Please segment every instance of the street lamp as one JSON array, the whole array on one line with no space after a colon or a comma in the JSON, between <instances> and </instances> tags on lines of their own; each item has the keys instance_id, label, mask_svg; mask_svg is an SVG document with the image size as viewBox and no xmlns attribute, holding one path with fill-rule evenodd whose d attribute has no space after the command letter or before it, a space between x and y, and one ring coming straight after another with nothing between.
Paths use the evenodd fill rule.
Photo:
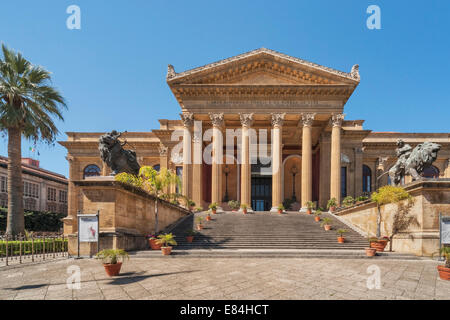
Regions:
<instances>
[{"instance_id":1,"label":"street lamp","mask_svg":"<svg viewBox=\"0 0 450 320\"><path fill-rule=\"evenodd\" d=\"M292 201L294 202L298 201L296 200L295 189L295 177L298 172L298 170L296 166L295 165L291 167L290 172L292 173L293 177L293 190Z\"/></svg>"},{"instance_id":2,"label":"street lamp","mask_svg":"<svg viewBox=\"0 0 450 320\"><path fill-rule=\"evenodd\" d=\"M228 202L229 199L228 194L228 175L230 172L230 167L227 165L225 165L223 169L223 171L225 174L226 182L226 186L225 195L223 199L223 202Z\"/></svg>"}]
</instances>

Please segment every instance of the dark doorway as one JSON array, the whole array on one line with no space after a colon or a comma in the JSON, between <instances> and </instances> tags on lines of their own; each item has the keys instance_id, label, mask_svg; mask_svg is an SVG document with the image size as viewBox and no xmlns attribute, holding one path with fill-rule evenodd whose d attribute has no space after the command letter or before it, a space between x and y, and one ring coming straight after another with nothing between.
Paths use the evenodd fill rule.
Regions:
<instances>
[{"instance_id":1,"label":"dark doorway","mask_svg":"<svg viewBox=\"0 0 450 320\"><path fill-rule=\"evenodd\" d=\"M271 207L272 199L272 177L252 177L251 182L251 195L252 207L253 211L270 211Z\"/></svg>"}]
</instances>

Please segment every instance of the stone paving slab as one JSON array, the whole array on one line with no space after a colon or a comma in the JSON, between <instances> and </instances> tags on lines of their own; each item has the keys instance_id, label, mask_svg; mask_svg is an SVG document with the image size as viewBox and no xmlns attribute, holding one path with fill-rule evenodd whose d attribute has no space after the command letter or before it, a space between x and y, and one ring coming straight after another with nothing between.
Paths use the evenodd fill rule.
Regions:
<instances>
[{"instance_id":1,"label":"stone paving slab","mask_svg":"<svg viewBox=\"0 0 450 320\"><path fill-rule=\"evenodd\" d=\"M450 299L450 282L439 279L436 267L438 262L430 260L391 260L333 259L295 258L289 259L253 258L233 259L211 258L173 259L157 259L132 257L129 261L124 263L120 277L108 278L100 262L93 259L66 259L37 264L31 264L0 269L0 300L14 299L19 300L45 299L50 300L118 300L140 300L225 299L282 299L374 299L378 300L393 299ZM78 266L81 273L80 289L69 289L66 283L69 276L68 267ZM369 289L367 285L368 277L374 274L368 272L368 267L375 265L380 269L380 289Z\"/></svg>"}]
</instances>

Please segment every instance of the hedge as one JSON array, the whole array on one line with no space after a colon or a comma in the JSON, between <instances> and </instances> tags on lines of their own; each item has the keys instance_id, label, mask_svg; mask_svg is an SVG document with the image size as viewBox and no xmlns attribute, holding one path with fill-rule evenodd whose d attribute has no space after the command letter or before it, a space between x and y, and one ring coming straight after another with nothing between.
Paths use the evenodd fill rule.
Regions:
<instances>
[{"instance_id":1,"label":"hedge","mask_svg":"<svg viewBox=\"0 0 450 320\"><path fill-rule=\"evenodd\" d=\"M60 238L55 239L49 238L45 238L45 253L53 253L53 247L55 244L55 252L67 251L68 240ZM20 241L8 241L8 255L20 255ZM34 254L38 254L43 253L43 246L44 240L40 238L34 240ZM27 254L31 254L32 247L32 243L31 239L26 241L22 241L22 255ZM6 256L6 241L2 240L0 242L0 256Z\"/></svg>"},{"instance_id":2,"label":"hedge","mask_svg":"<svg viewBox=\"0 0 450 320\"><path fill-rule=\"evenodd\" d=\"M46 231L51 232L56 232L60 231L63 226L62 219L67 215L62 213L45 212L35 211L25 211L24 215L25 223L25 229L29 231L38 231L42 232ZM7 208L0 208L0 231L5 231L7 223Z\"/></svg>"}]
</instances>

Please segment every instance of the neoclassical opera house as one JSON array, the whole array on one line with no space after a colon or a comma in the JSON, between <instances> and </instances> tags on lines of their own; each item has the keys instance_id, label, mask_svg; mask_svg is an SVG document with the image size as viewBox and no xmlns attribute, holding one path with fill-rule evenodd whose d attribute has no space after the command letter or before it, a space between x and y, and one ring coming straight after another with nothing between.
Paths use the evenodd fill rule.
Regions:
<instances>
[{"instance_id":1,"label":"neoclassical opera house","mask_svg":"<svg viewBox=\"0 0 450 320\"><path fill-rule=\"evenodd\" d=\"M267 49L262 48L193 69L178 73L169 65L166 81L181 108L181 115L179 120L160 119L160 128L147 132L127 132L122 135L136 151L140 165L150 165L157 168L166 167L173 169L182 177L182 192L197 204L206 208L209 203L216 202L226 209L228 200L237 200L250 206L255 211L268 211L288 198L296 200L297 209L304 207L307 201L315 201L318 206L325 207L328 200L333 197L340 201L346 196L356 197L372 192L378 187L389 183L388 175L384 174L396 160L395 152L397 139L401 139L413 146L428 140L441 144L442 148L435 163L423 173L428 177L450 178L450 133L409 133L375 132L363 128L364 120L353 120L345 118L344 106L360 82L360 77L357 64L348 72L340 71ZM70 166L69 203L69 216L75 216L80 207L80 194L73 181L79 181L92 176L109 174L109 170L99 157L98 144L100 132L67 132L68 140L60 143L67 148ZM236 148L232 154L226 152L225 129L242 129L242 131L267 129L269 167L280 166L280 170L267 171L267 162L258 157L256 161L248 161L257 157L249 146L248 135L242 134L236 139L241 148L239 156ZM193 159L195 152L210 147L214 155L223 152L225 160L221 165L213 156L212 163L196 163ZM194 123L201 122L202 133L212 128L212 139L194 133ZM181 158L172 156L172 151L181 141L183 152ZM177 141L173 141L172 135L177 130L183 132Z\"/></svg>"}]
</instances>

